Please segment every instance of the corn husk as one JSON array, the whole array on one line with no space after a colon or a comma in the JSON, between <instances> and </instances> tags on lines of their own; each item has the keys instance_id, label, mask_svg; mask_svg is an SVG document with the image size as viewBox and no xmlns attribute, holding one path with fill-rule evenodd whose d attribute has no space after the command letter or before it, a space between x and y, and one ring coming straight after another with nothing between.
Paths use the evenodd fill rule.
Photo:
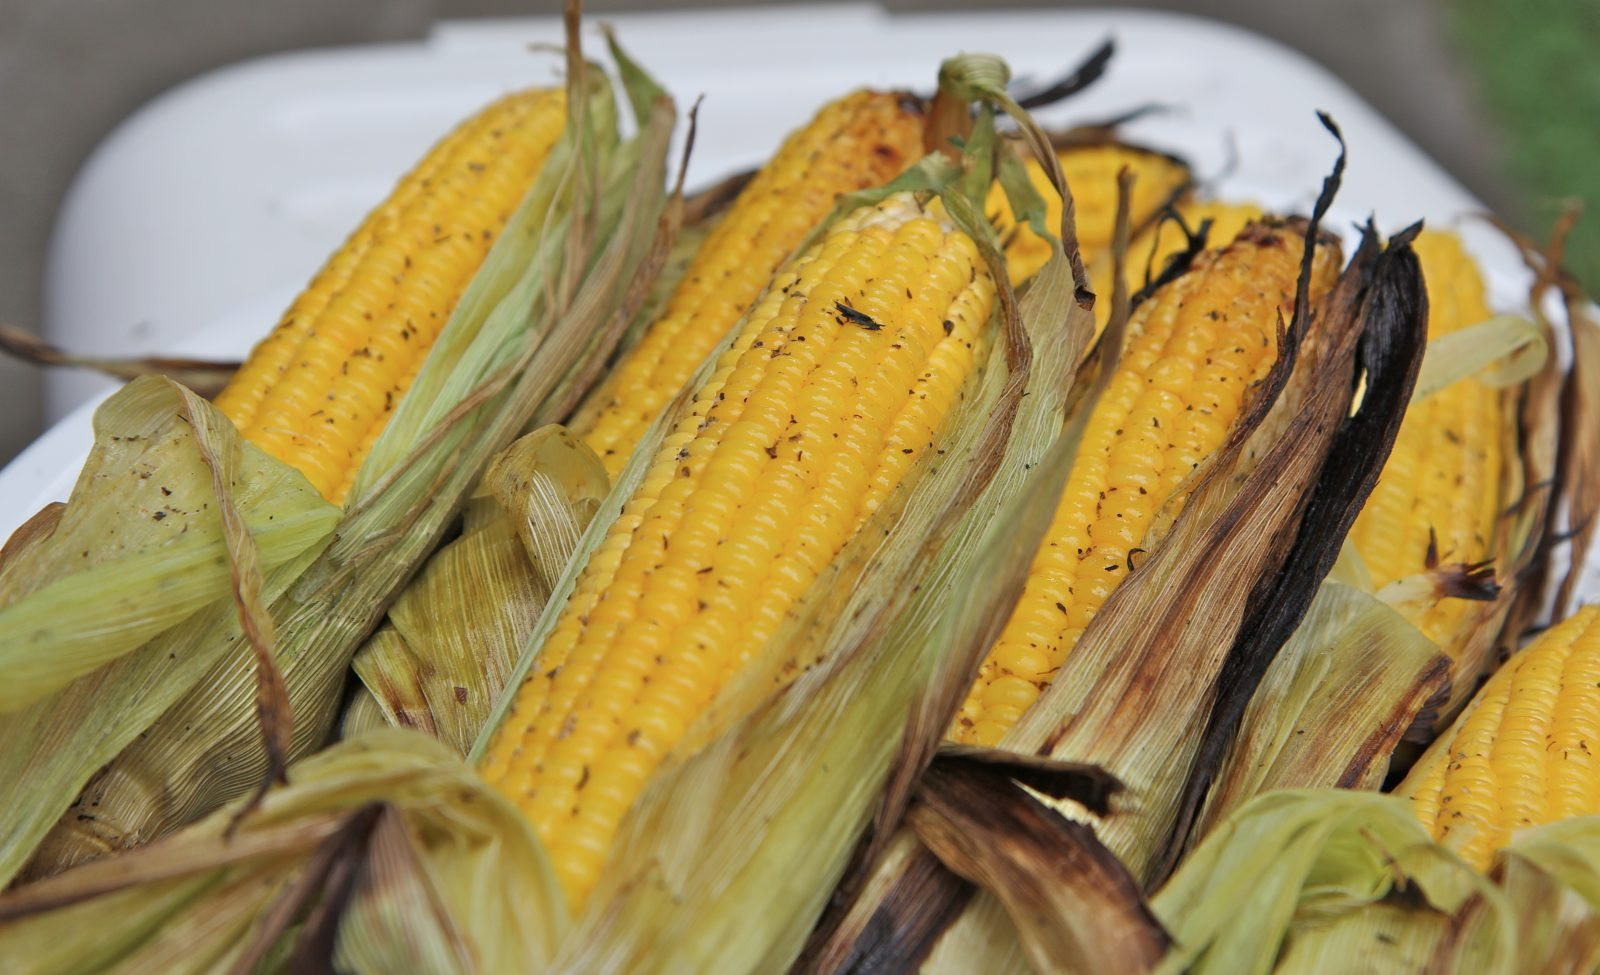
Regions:
<instances>
[{"instance_id":1,"label":"corn husk","mask_svg":"<svg viewBox=\"0 0 1600 975\"><path fill-rule=\"evenodd\" d=\"M1072 372L1092 329L1089 315L1071 299L1075 285L1060 253L1017 310L1003 291L997 345L915 479L894 494L808 591L783 628L690 731L625 819L613 850L553 971L774 971L792 962L874 815L894 821L905 792L942 732L944 718L1022 581L1028 548L1046 525L1071 449L1049 447L1058 436ZM990 183L985 165L995 138L989 109L983 109L959 161L934 155L882 190L845 199L839 213L905 188L940 192L953 219L978 242L999 281L1005 280L996 242L977 204ZM546 630L585 560L682 402L645 438L586 536L541 625ZM784 659L806 660L806 672L774 696L772 677ZM947 71L1000 71L991 59L947 67ZM1017 206L1024 215L1038 209L1036 195Z\"/></svg>"},{"instance_id":2,"label":"corn husk","mask_svg":"<svg viewBox=\"0 0 1600 975\"><path fill-rule=\"evenodd\" d=\"M218 510L223 502L237 508L245 542L257 549L261 600L275 599L327 544L340 514L299 473L242 442L226 419L198 397L168 380L146 377L117 392L95 413L95 445L67 504L11 541L0 568L0 659L8 675L0 724L0 774L28 788L13 790L0 808L0 885L10 881L89 775L150 724L218 658L230 657L250 673L231 581L229 548L237 545ZM213 468L232 489L222 501L215 491Z\"/></svg>"},{"instance_id":3,"label":"corn husk","mask_svg":"<svg viewBox=\"0 0 1600 975\"><path fill-rule=\"evenodd\" d=\"M535 837L519 814L443 746L414 732L389 729L346 742L292 767L293 785L274 791L230 833L238 808L225 809L149 847L100 861L0 897L0 954L15 973L95 972L156 973L275 970L303 971L331 960L342 972L513 972L545 961L567 925L554 877Z\"/></svg>"},{"instance_id":4,"label":"corn husk","mask_svg":"<svg viewBox=\"0 0 1600 975\"><path fill-rule=\"evenodd\" d=\"M437 552L388 612L388 621L356 654L351 665L363 685L354 702L373 702L385 724L415 728L440 739L464 757L527 642L550 592L609 485L606 470L594 453L559 426L547 426L518 440L493 461L467 514L463 534ZM357 730L373 724L367 716L346 714L345 726Z\"/></svg>"},{"instance_id":5,"label":"corn husk","mask_svg":"<svg viewBox=\"0 0 1600 975\"><path fill-rule=\"evenodd\" d=\"M71 792L28 792L28 816L63 816L29 869L35 877L110 850L146 842L253 788L282 765L262 752L258 713L272 719L281 749L290 757L307 754L323 742L338 711L350 656L378 623L386 606L451 524L488 460L526 427L564 414L580 390L575 377L596 369L628 322L666 248L664 159L674 117L670 100L624 57L618 57L639 126L638 137L619 141L611 84L569 44L570 122L531 191L495 245L361 471L331 545L269 597L267 617L277 626L276 666L288 704L255 708L255 668L215 640L190 660L203 667L186 685L159 688L169 705L156 723L127 728L94 759L79 749L39 759L71 765L77 782ZM143 687L125 683L114 691L113 706L144 711ZM24 852L34 843L7 828ZM289 711L294 718L292 739L286 732Z\"/></svg>"},{"instance_id":6,"label":"corn husk","mask_svg":"<svg viewBox=\"0 0 1600 975\"><path fill-rule=\"evenodd\" d=\"M1600 873L1600 819L1584 817L1519 832L1486 876L1476 872L1446 847L1433 842L1400 797L1328 789L1269 792L1243 805L1218 826L1151 902L1176 943L1159 972L1276 973L1461 971L1497 975L1593 971L1600 958Z\"/></svg>"},{"instance_id":7,"label":"corn husk","mask_svg":"<svg viewBox=\"0 0 1600 975\"><path fill-rule=\"evenodd\" d=\"M1403 800L1374 793L1306 790L1268 793L1244 805L1203 842L1151 902L1178 945L1163 971L1249 973L1341 971L1356 963L1371 972L1420 972L1429 961L1440 971L1507 972L1514 959L1515 933L1503 895L1487 880L1428 837Z\"/></svg>"},{"instance_id":8,"label":"corn husk","mask_svg":"<svg viewBox=\"0 0 1600 975\"><path fill-rule=\"evenodd\" d=\"M1239 731L1208 794L1195 834L1204 837L1224 817L1254 796L1270 790L1322 786L1374 790L1382 786L1394 748L1421 718L1447 691L1448 661L1425 636L1387 605L1357 587L1326 580L1301 623L1268 668L1245 711Z\"/></svg>"}]
</instances>

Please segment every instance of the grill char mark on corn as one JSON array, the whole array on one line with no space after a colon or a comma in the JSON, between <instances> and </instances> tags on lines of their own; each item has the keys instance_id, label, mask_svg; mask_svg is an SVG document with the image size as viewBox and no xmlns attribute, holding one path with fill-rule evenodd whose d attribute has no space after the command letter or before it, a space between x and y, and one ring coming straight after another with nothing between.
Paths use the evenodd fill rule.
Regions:
<instances>
[{"instance_id":1,"label":"grill char mark on corn","mask_svg":"<svg viewBox=\"0 0 1600 975\"><path fill-rule=\"evenodd\" d=\"M277 327L259 344L215 402L248 440L304 473L325 497L341 503L357 472L493 242L528 189L564 126L565 94L558 90L533 90L506 95L466 121L440 141L365 220L289 308Z\"/></svg>"},{"instance_id":2,"label":"grill char mark on corn","mask_svg":"<svg viewBox=\"0 0 1600 975\"><path fill-rule=\"evenodd\" d=\"M1223 250L1202 255L1190 271L1156 293L1135 312L1122 361L1090 420L1044 544L1037 553L1017 607L988 656L949 734L960 743L995 745L1045 689L1099 608L1134 567L1154 515L1166 504L1182 505L1181 485L1207 456L1222 444L1256 382L1265 376L1277 356L1276 327L1291 312L1303 241L1299 234L1270 223L1254 224ZM1337 258L1321 247L1315 266L1313 297L1326 291L1336 274Z\"/></svg>"},{"instance_id":3,"label":"grill char mark on corn","mask_svg":"<svg viewBox=\"0 0 1600 975\"><path fill-rule=\"evenodd\" d=\"M796 601L928 449L981 354L996 293L971 239L940 224L903 193L845 218L776 280L656 454L646 477L588 563L485 757L483 774L522 808L548 846L570 902L580 903L594 883L620 820L651 774L692 722L777 630ZM871 330L838 310L842 303L881 325Z\"/></svg>"},{"instance_id":4,"label":"grill char mark on corn","mask_svg":"<svg viewBox=\"0 0 1600 975\"><path fill-rule=\"evenodd\" d=\"M1415 813L1436 839L1456 846L1464 859L1479 869L1488 869L1495 851L1507 843L1513 831L1576 816L1600 814L1600 658L1600 606L1586 606L1512 657L1486 682L1451 728L1432 745L1396 791L1410 798Z\"/></svg>"},{"instance_id":5,"label":"grill char mark on corn","mask_svg":"<svg viewBox=\"0 0 1600 975\"><path fill-rule=\"evenodd\" d=\"M581 407L571 426L600 456L613 476L620 472L641 437L698 366L757 299L774 272L834 206L837 195L884 184L922 154L923 117L920 103L901 93L858 91L826 105L807 126L793 133L745 189L696 254L660 317Z\"/></svg>"}]
</instances>

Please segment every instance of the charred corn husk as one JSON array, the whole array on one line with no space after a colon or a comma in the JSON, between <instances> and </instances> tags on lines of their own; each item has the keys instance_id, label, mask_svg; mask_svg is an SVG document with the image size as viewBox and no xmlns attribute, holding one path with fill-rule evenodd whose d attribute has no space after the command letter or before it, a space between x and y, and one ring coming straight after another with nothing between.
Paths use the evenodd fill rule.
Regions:
<instances>
[{"instance_id":1,"label":"charred corn husk","mask_svg":"<svg viewBox=\"0 0 1600 975\"><path fill-rule=\"evenodd\" d=\"M1600 737L1600 606L1586 606L1508 660L1477 693L1452 727L1431 746L1397 791L1411 799L1414 812L1436 838L1458 848L1463 858L1481 869L1487 867L1495 850L1505 845L1515 831L1567 818L1600 813L1600 759L1594 754Z\"/></svg>"},{"instance_id":2,"label":"charred corn husk","mask_svg":"<svg viewBox=\"0 0 1600 975\"><path fill-rule=\"evenodd\" d=\"M910 195L900 194L846 216L772 283L680 423L661 445L644 480L589 561L484 758L483 774L526 813L547 845L570 900L580 903L594 882L623 814L688 725L772 636L796 600L933 442L982 349L996 289L971 239L930 216Z\"/></svg>"},{"instance_id":3,"label":"charred corn husk","mask_svg":"<svg viewBox=\"0 0 1600 975\"><path fill-rule=\"evenodd\" d=\"M599 454L613 478L621 469L644 433L733 325L750 309L777 268L833 208L837 195L885 183L921 154L924 124L921 102L905 93L858 91L826 105L808 125L793 134L739 195L738 201L706 239L662 313L574 416L571 428Z\"/></svg>"},{"instance_id":4,"label":"charred corn husk","mask_svg":"<svg viewBox=\"0 0 1600 975\"><path fill-rule=\"evenodd\" d=\"M492 244L527 191L562 130L567 95L559 89L523 91L501 98L462 124L434 147L325 265L215 400L248 440L304 473L327 499L342 503L360 466Z\"/></svg>"},{"instance_id":5,"label":"charred corn husk","mask_svg":"<svg viewBox=\"0 0 1600 975\"><path fill-rule=\"evenodd\" d=\"M1202 255L1194 268L1158 292L1135 312L1121 364L1092 416L1045 544L1036 556L1024 593L951 728L952 737L962 742L995 745L1044 689L1094 615L1144 551L1147 530L1163 508L1182 509L1184 482L1223 441L1250 395L1250 387L1264 376L1277 356L1277 324L1290 313L1304 243L1299 235L1273 222L1255 223L1224 249ZM1318 256L1313 293L1326 291L1337 272L1337 258L1325 247Z\"/></svg>"},{"instance_id":6,"label":"charred corn husk","mask_svg":"<svg viewBox=\"0 0 1600 975\"><path fill-rule=\"evenodd\" d=\"M1379 481L1349 536L1376 588L1420 574L1440 564L1480 564L1494 557L1496 524L1504 501L1502 480L1514 418L1502 392L1468 376L1410 405L1398 438ZM1428 289L1430 342L1490 318L1482 275L1453 233L1424 231L1415 242ZM1462 659L1480 619L1479 605L1456 597L1406 602L1398 608L1456 663L1454 678L1460 695L1470 690L1491 644L1482 640L1470 659Z\"/></svg>"},{"instance_id":7,"label":"charred corn husk","mask_svg":"<svg viewBox=\"0 0 1600 975\"><path fill-rule=\"evenodd\" d=\"M1176 200L1190 185L1189 168L1179 159L1146 149L1119 143L1068 146L1056 154L1074 202L1079 246L1087 263L1108 258L1115 230L1118 201L1118 172L1127 167L1134 177L1129 204L1130 225L1136 232L1146 227L1162 209ZM1025 226L1018 228L1002 189L998 185L992 190L985 206L1005 246L1009 278L1015 286L1037 273L1051 254L1051 246ZM1047 228L1059 228L1062 205L1038 161L1030 158L1024 163L1035 188L1048 203ZM1107 297L1103 305L1109 309L1109 289L1096 292ZM1225 238L1231 239L1242 224Z\"/></svg>"}]
</instances>

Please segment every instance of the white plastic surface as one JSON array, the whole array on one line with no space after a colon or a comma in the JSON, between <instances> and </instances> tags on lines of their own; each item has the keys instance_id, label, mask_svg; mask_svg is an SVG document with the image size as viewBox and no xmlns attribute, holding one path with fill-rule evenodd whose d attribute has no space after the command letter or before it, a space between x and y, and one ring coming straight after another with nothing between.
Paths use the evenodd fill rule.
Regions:
<instances>
[{"instance_id":1,"label":"white plastic surface","mask_svg":"<svg viewBox=\"0 0 1600 975\"><path fill-rule=\"evenodd\" d=\"M48 336L65 347L112 355L157 352L240 356L274 323L281 308L413 159L455 122L503 90L554 81L559 58L528 46L561 42L559 20L539 19L443 23L423 42L295 53L252 61L190 81L138 112L105 142L82 171L61 214L49 261L45 319ZM1047 124L1098 120L1150 102L1171 108L1126 126L1128 139L1181 153L1220 195L1251 198L1278 210L1307 210L1335 156L1335 145L1314 117L1319 108L1337 119L1350 146L1349 167L1329 228L1344 232L1371 213L1389 231L1423 217L1435 225L1455 224L1482 205L1336 78L1299 54L1239 28L1182 15L1121 9L894 15L864 3L608 17L630 52L687 106L703 93L690 187L759 161L825 99L862 85L931 89L940 59L963 50L988 50L1005 56L1019 77L1037 82L1058 76L1109 35L1118 45L1107 76L1083 94L1040 113ZM58 374L49 381L49 415L66 417L0 473L0 533L6 534L43 503L65 497L90 442L90 412L109 384L89 376ZM1512 249L1481 225L1464 224L1468 244L1488 266L1496 304L1513 309L1523 302L1525 276ZM591 30L592 55L602 48Z\"/></svg>"}]
</instances>

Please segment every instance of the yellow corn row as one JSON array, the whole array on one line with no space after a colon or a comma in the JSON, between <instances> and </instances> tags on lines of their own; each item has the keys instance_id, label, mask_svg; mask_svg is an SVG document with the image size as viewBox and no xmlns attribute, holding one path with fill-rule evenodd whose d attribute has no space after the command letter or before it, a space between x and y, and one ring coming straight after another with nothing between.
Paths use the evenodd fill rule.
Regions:
<instances>
[{"instance_id":1,"label":"yellow corn row","mask_svg":"<svg viewBox=\"0 0 1600 975\"><path fill-rule=\"evenodd\" d=\"M592 557L485 756L483 774L525 812L550 851L570 902L581 903L595 880L621 818L688 725L773 635L795 602L927 449L982 353L996 289L971 240L902 193L844 218L772 283L682 420L656 453L648 474Z\"/></svg>"},{"instance_id":2,"label":"yellow corn row","mask_svg":"<svg viewBox=\"0 0 1600 975\"><path fill-rule=\"evenodd\" d=\"M1550 629L1499 668L1475 696L1447 733L1434 742L1396 791L1411 800L1415 814L1437 839L1456 846L1464 859L1481 869L1488 868L1494 852L1508 842L1513 831L1576 816L1600 814L1600 623L1600 606L1590 605Z\"/></svg>"},{"instance_id":3,"label":"yellow corn row","mask_svg":"<svg viewBox=\"0 0 1600 975\"><path fill-rule=\"evenodd\" d=\"M1189 170L1181 161L1154 151L1117 143L1069 146L1056 153L1074 200L1077 233L1083 258L1088 263L1109 254L1114 235L1118 198L1118 174L1125 166L1134 176L1130 202L1130 221L1135 230L1149 224L1160 210L1175 200L1189 185ZM1014 286L1038 273L1050 256L1050 247L1026 226L1018 228L1005 194L997 184L991 191L985 207L1005 247L1009 276ZM1062 218L1062 203L1038 162L1030 156L1025 163L1029 178L1050 209L1045 224L1055 233ZM1103 303L1109 305L1108 289Z\"/></svg>"},{"instance_id":4,"label":"yellow corn row","mask_svg":"<svg viewBox=\"0 0 1600 975\"><path fill-rule=\"evenodd\" d=\"M578 410L570 426L601 458L613 478L620 472L641 437L715 346L754 303L778 267L833 208L838 195L886 183L922 154L924 119L922 103L904 93L859 91L828 104L803 128L794 133L755 176L698 251L659 318Z\"/></svg>"},{"instance_id":5,"label":"yellow corn row","mask_svg":"<svg viewBox=\"0 0 1600 975\"><path fill-rule=\"evenodd\" d=\"M450 133L408 174L325 265L215 400L248 440L301 471L329 501L342 502L360 466L495 239L535 178L564 125L565 93L557 89L521 91L499 99Z\"/></svg>"},{"instance_id":6,"label":"yellow corn row","mask_svg":"<svg viewBox=\"0 0 1600 975\"><path fill-rule=\"evenodd\" d=\"M1469 376L1409 406L1391 454L1374 490L1349 535L1377 588L1429 569L1430 553L1441 563L1477 563L1491 558L1497 517L1502 504L1501 475L1511 419L1500 392ZM1428 338L1439 338L1491 317L1481 272L1453 233L1424 231L1413 244L1423 267L1429 302ZM1441 599L1422 607L1405 607L1415 624L1453 659L1458 658L1475 616L1471 603L1460 599ZM1469 685L1476 672L1455 675Z\"/></svg>"},{"instance_id":7,"label":"yellow corn row","mask_svg":"<svg viewBox=\"0 0 1600 975\"><path fill-rule=\"evenodd\" d=\"M1130 293L1138 292L1148 280L1158 276L1170 260L1186 250L1189 242L1177 222L1166 218L1136 233L1130 241L1127 257L1127 283ZM1210 248L1220 248L1236 238L1248 225L1263 218L1264 210L1251 203L1214 200L1182 200L1172 208L1193 233L1209 222L1207 241ZM1113 264L1109 250L1086 257L1091 287L1100 298L1095 307L1097 325L1103 329L1109 318L1113 280Z\"/></svg>"},{"instance_id":8,"label":"yellow corn row","mask_svg":"<svg viewBox=\"0 0 1600 975\"><path fill-rule=\"evenodd\" d=\"M1136 308L1120 366L1091 417L1046 540L1036 555L1022 596L949 732L958 742L995 745L1048 685L1097 611L1134 565L1154 517L1166 504L1182 505L1184 481L1224 440L1256 384L1278 356L1276 330L1280 318L1290 316L1303 248L1302 234L1271 222L1254 224L1223 249L1200 255L1193 268ZM1315 267L1313 295L1324 293L1337 275L1338 257L1321 247Z\"/></svg>"}]
</instances>

